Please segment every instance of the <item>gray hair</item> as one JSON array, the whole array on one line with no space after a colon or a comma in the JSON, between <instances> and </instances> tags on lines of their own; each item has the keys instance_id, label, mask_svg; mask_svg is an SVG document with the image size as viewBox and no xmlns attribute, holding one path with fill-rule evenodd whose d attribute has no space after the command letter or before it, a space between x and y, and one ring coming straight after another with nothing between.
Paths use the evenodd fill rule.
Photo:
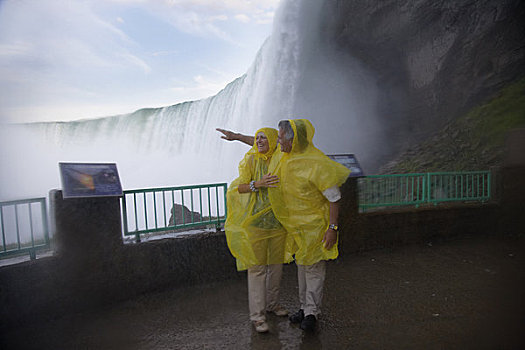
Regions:
<instances>
[{"instance_id":1,"label":"gray hair","mask_svg":"<svg viewBox=\"0 0 525 350\"><path fill-rule=\"evenodd\" d=\"M284 136L285 140L293 140L294 136L294 133L293 129L289 120L281 120L278 124L279 129L284 131Z\"/></svg>"}]
</instances>

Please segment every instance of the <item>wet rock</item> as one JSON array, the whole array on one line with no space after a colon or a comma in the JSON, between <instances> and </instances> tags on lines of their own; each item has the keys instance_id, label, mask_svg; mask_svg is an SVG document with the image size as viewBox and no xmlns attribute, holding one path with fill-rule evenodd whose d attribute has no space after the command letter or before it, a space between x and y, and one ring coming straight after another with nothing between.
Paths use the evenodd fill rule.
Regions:
<instances>
[{"instance_id":1,"label":"wet rock","mask_svg":"<svg viewBox=\"0 0 525 350\"><path fill-rule=\"evenodd\" d=\"M191 212L186 206L175 204L174 205L171 210L171 214L169 220L169 226L174 226L175 224L179 225L185 223L199 222L203 220L201 216L198 212Z\"/></svg>"},{"instance_id":2,"label":"wet rock","mask_svg":"<svg viewBox=\"0 0 525 350\"><path fill-rule=\"evenodd\" d=\"M444 125L493 97L503 87L525 76L525 31L522 26L525 15L525 2L518 0L485 0L475 1L465 0L439 2L428 0L376 1L358 1L336 0L327 2L326 31L333 27L335 42L340 50L348 52L351 57L356 58L374 73L382 90L379 103L380 120L393 142L388 145L391 156L425 140ZM457 130L447 130L455 138L462 133ZM392 157L385 157L386 162Z\"/></svg>"}]
</instances>

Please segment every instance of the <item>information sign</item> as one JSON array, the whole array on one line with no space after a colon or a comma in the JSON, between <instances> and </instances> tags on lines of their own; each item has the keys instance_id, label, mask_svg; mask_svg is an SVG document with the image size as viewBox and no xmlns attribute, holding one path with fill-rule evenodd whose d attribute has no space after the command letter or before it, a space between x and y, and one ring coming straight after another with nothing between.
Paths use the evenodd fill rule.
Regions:
<instances>
[{"instance_id":1,"label":"information sign","mask_svg":"<svg viewBox=\"0 0 525 350\"><path fill-rule=\"evenodd\" d=\"M115 163L66 163L60 162L59 166L63 190L63 198L95 197L118 196L122 196L122 189L116 165Z\"/></svg>"},{"instance_id":2,"label":"information sign","mask_svg":"<svg viewBox=\"0 0 525 350\"><path fill-rule=\"evenodd\" d=\"M350 173L349 177L359 177L364 176L364 174L361 167L354 154L338 154L334 155L328 155L328 157L350 169L351 173Z\"/></svg>"}]
</instances>

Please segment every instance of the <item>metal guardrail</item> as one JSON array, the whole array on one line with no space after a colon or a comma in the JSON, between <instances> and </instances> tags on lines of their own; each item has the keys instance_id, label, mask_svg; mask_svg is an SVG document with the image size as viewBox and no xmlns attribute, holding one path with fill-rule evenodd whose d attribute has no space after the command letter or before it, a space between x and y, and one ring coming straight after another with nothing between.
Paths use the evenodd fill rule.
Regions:
<instances>
[{"instance_id":1,"label":"metal guardrail","mask_svg":"<svg viewBox=\"0 0 525 350\"><path fill-rule=\"evenodd\" d=\"M426 201L426 193L429 191L425 191L427 178L424 174L396 174L394 175L376 175L366 176L358 179L359 205L360 209L365 210L369 208L404 205L413 205L418 206Z\"/></svg>"},{"instance_id":2,"label":"metal guardrail","mask_svg":"<svg viewBox=\"0 0 525 350\"><path fill-rule=\"evenodd\" d=\"M157 232L170 232L178 229L202 227L212 225L218 228L226 221L226 197L227 183L218 183L216 184L209 184L173 187L129 190L123 191L122 203L123 227L124 236L135 236L137 242L141 241L141 234Z\"/></svg>"},{"instance_id":3,"label":"metal guardrail","mask_svg":"<svg viewBox=\"0 0 525 350\"><path fill-rule=\"evenodd\" d=\"M367 176L359 179L359 209L365 211L370 208L411 205L418 206L425 203L432 203L436 205L441 202L464 201L489 201L491 194L491 171L472 171L468 172L448 172L405 174Z\"/></svg>"},{"instance_id":4,"label":"metal guardrail","mask_svg":"<svg viewBox=\"0 0 525 350\"><path fill-rule=\"evenodd\" d=\"M226 220L226 183L146 189L127 190L123 192L122 203L123 232L125 236L135 236L138 243L142 234L214 225L218 229ZM367 176L359 179L359 207L363 212L370 208L410 205L418 206L425 203L434 203L457 201L488 201L491 196L491 171L473 171L471 172L450 172ZM21 200L0 202L0 225L2 241L0 248L0 258L28 253L32 259L36 259L36 251L49 248L50 244L46 201L45 197Z\"/></svg>"},{"instance_id":5,"label":"metal guardrail","mask_svg":"<svg viewBox=\"0 0 525 350\"><path fill-rule=\"evenodd\" d=\"M30 199L0 202L0 226L2 241L0 253L0 258L4 257L29 253L31 260L36 259L36 252L39 250L48 249L50 245L46 200L45 198L34 198Z\"/></svg>"},{"instance_id":6,"label":"metal guardrail","mask_svg":"<svg viewBox=\"0 0 525 350\"><path fill-rule=\"evenodd\" d=\"M472 171L468 172L451 172L427 173L428 180L427 193L428 201L434 203L456 201L479 201L484 202L489 200L491 196L491 175L490 171Z\"/></svg>"}]
</instances>

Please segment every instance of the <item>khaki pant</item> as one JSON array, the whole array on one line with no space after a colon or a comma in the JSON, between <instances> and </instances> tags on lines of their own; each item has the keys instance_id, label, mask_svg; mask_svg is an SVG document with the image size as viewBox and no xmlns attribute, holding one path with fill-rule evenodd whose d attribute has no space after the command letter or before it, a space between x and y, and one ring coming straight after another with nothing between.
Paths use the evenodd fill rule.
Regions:
<instances>
[{"instance_id":1,"label":"khaki pant","mask_svg":"<svg viewBox=\"0 0 525 350\"><path fill-rule=\"evenodd\" d=\"M323 294L323 289L326 272L326 261L322 260L312 265L297 265L298 271L298 281L300 308L304 310L304 315L313 315L317 317L321 312L320 308L321 306Z\"/></svg>"},{"instance_id":2,"label":"khaki pant","mask_svg":"<svg viewBox=\"0 0 525 350\"><path fill-rule=\"evenodd\" d=\"M280 283L282 275L282 264L255 266L248 269L248 292L250 316L250 320L253 321L266 320L266 310L271 310L278 304Z\"/></svg>"}]
</instances>

